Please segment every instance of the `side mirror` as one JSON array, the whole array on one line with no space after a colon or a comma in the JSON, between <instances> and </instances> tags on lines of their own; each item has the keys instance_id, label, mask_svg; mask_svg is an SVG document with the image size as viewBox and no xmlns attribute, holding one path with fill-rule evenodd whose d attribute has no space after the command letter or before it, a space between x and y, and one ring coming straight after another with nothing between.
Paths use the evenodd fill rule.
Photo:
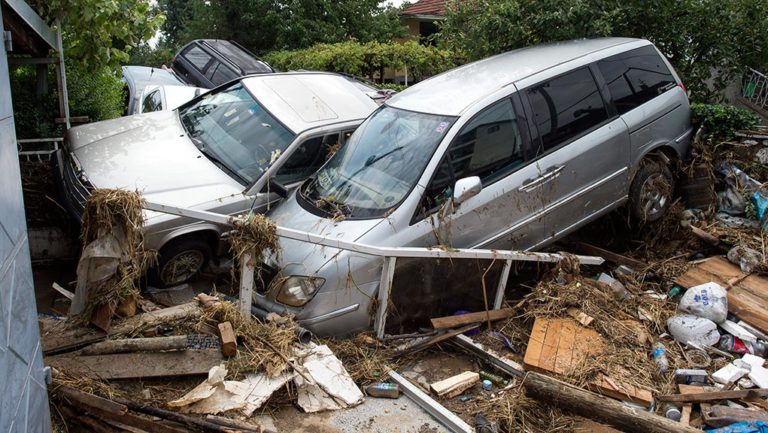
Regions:
<instances>
[{"instance_id":1,"label":"side mirror","mask_svg":"<svg viewBox=\"0 0 768 433\"><path fill-rule=\"evenodd\" d=\"M455 184L453 195L453 204L458 205L464 202L470 198L478 194L482 189L482 182L478 176L473 176L460 179Z\"/></svg>"},{"instance_id":2,"label":"side mirror","mask_svg":"<svg viewBox=\"0 0 768 433\"><path fill-rule=\"evenodd\" d=\"M287 188L280 183L275 180L276 179L270 178L268 184L263 187L261 191L262 193L273 192L280 196L282 198L287 198L288 194Z\"/></svg>"}]
</instances>

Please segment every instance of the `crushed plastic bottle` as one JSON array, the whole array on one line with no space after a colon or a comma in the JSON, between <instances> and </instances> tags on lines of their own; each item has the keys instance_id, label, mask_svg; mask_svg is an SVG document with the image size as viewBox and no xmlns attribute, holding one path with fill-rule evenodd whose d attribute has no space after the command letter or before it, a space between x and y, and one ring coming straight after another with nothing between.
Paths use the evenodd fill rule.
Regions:
<instances>
[{"instance_id":1,"label":"crushed plastic bottle","mask_svg":"<svg viewBox=\"0 0 768 433\"><path fill-rule=\"evenodd\" d=\"M663 343L658 342L653 345L653 350L652 355L654 360L658 366L661 374L664 375L667 373L669 366L669 362L667 356L667 352L666 348Z\"/></svg>"}]
</instances>

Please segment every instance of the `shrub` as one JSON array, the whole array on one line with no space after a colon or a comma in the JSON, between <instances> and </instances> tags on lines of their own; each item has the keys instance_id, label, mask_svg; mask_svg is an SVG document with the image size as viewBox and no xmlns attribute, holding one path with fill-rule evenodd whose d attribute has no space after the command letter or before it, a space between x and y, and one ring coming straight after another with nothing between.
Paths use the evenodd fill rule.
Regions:
<instances>
[{"instance_id":1,"label":"shrub","mask_svg":"<svg viewBox=\"0 0 768 433\"><path fill-rule=\"evenodd\" d=\"M734 106L721 104L711 104L693 103L691 107L693 114L693 121L696 126L702 126L706 129L704 138L708 141L725 140L731 138L735 130L750 129L757 125L759 121L758 116L749 110L738 108Z\"/></svg>"},{"instance_id":2,"label":"shrub","mask_svg":"<svg viewBox=\"0 0 768 433\"><path fill-rule=\"evenodd\" d=\"M456 66L451 51L421 45L414 41L403 43L392 42L388 43L370 42L362 44L354 41L331 44L318 44L308 49L275 51L267 54L264 59L277 69L286 70L319 70L345 73L372 78L375 73L380 72L385 68L401 69L407 66L409 78L415 81L441 72Z\"/></svg>"}]
</instances>

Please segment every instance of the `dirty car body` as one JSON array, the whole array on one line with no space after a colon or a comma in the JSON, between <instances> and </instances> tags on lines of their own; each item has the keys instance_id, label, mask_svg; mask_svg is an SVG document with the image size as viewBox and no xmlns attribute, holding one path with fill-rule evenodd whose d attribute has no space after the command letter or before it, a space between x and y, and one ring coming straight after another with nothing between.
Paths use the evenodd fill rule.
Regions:
<instances>
[{"instance_id":1,"label":"dirty car body","mask_svg":"<svg viewBox=\"0 0 768 433\"><path fill-rule=\"evenodd\" d=\"M668 164L685 156L691 136L690 111L686 91L671 66L648 40L608 38L565 42L522 49L468 64L415 85L390 99L360 126L346 146L270 214L282 226L353 242L386 247L427 247L439 245L467 248L534 250L542 247L626 203L649 222L659 219L671 202L672 180ZM320 334L346 334L371 327L370 307L378 292L384 258L282 239L282 256L269 259L267 264L279 275L254 301L261 309L293 313L302 324ZM426 298L421 287L409 287L414 304Z\"/></svg>"},{"instance_id":2,"label":"dirty car body","mask_svg":"<svg viewBox=\"0 0 768 433\"><path fill-rule=\"evenodd\" d=\"M59 155L66 204L79 219L90 190L94 188L121 188L140 191L148 201L227 214L265 211L278 200L283 189L295 187L322 165L331 151L341 145L354 129L378 106L341 76L325 73L287 73L251 76L233 81L196 98L174 111L162 111L110 120L70 129L65 138L64 149ZM227 227L160 213L146 212L145 247L161 252L155 283L163 285L177 284L191 278L223 247L219 242Z\"/></svg>"}]
</instances>

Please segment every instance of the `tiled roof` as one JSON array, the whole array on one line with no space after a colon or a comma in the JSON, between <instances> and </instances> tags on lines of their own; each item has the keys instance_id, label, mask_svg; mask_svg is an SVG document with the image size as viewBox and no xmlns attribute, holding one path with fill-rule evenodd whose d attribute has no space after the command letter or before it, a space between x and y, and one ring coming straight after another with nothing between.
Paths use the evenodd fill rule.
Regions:
<instances>
[{"instance_id":1,"label":"tiled roof","mask_svg":"<svg viewBox=\"0 0 768 433\"><path fill-rule=\"evenodd\" d=\"M402 15L426 15L441 16L445 15L447 6L448 0L418 0L417 2L407 7L402 13Z\"/></svg>"}]
</instances>

